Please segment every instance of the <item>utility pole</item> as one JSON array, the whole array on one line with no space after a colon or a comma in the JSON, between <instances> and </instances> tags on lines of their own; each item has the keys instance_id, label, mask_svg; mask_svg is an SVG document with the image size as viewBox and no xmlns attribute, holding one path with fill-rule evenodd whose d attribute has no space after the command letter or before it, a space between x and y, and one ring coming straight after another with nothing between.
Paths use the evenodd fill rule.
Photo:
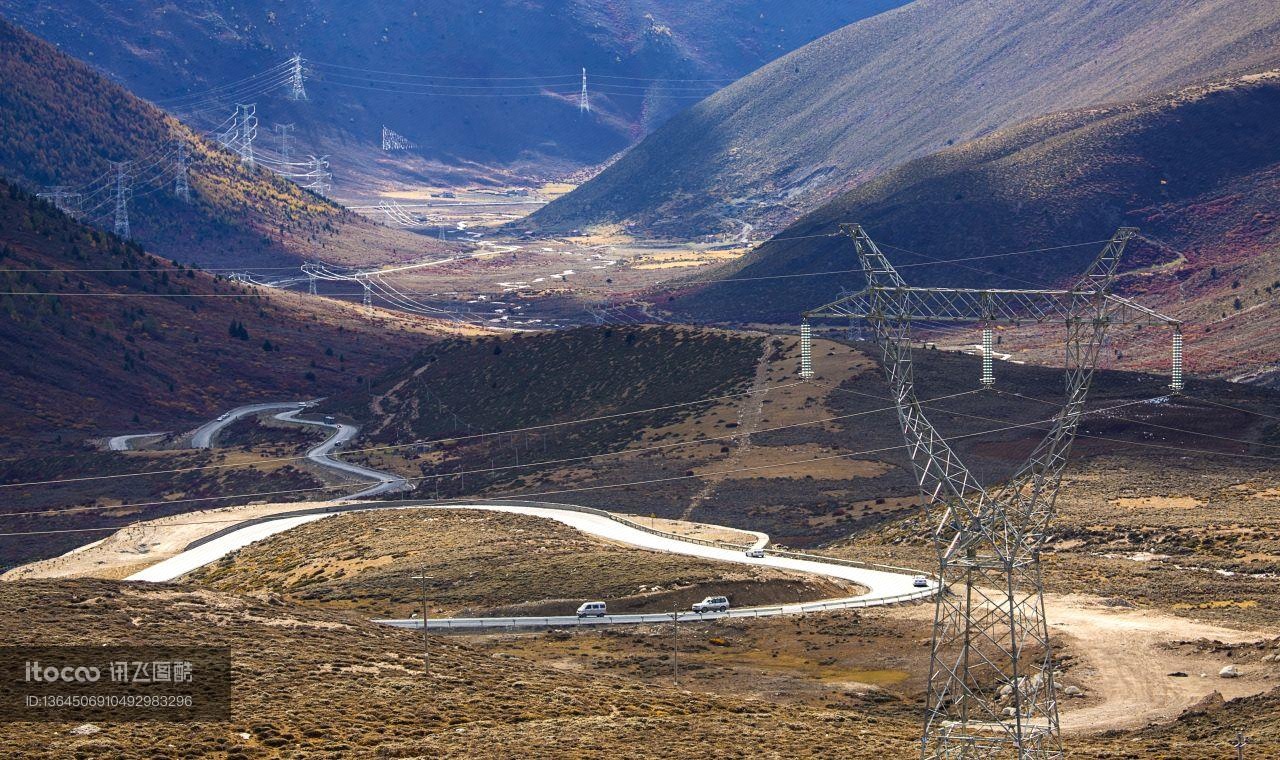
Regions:
<instances>
[{"instance_id":1,"label":"utility pole","mask_svg":"<svg viewBox=\"0 0 1280 760\"><path fill-rule=\"evenodd\" d=\"M296 128L294 124L290 123L286 124L276 124L272 127L279 139L280 150L283 161L286 165L291 161L291 137L290 133Z\"/></svg>"},{"instance_id":2,"label":"utility pole","mask_svg":"<svg viewBox=\"0 0 1280 760\"><path fill-rule=\"evenodd\" d=\"M1052 651L1044 605L1040 555L1052 519L1064 469L1108 328L1119 323L1179 328L1181 323L1110 292L1124 247L1137 231L1122 227L1069 290L1014 290L910 287L859 225L845 225L868 284L862 291L807 312L802 327L802 357L809 355L808 318L859 318L869 322L898 411L900 425L925 504L925 516L938 560L941 586L937 595L921 756L926 760L1060 760L1062 756ZM1001 485L983 486L925 415L913 382L912 322L977 324L988 330L998 324L1048 323L1066 326L1066 400L1047 433L1022 466ZM984 350L982 386L994 384L988 351Z\"/></svg>"},{"instance_id":3,"label":"utility pole","mask_svg":"<svg viewBox=\"0 0 1280 760\"><path fill-rule=\"evenodd\" d=\"M190 202L190 194L188 182L188 148L185 142L179 141L177 147L177 165L175 173L175 195L184 202Z\"/></svg>"},{"instance_id":4,"label":"utility pole","mask_svg":"<svg viewBox=\"0 0 1280 760\"><path fill-rule=\"evenodd\" d=\"M673 623L672 628L672 655L673 675L674 685L679 688L678 640L679 610L677 609L673 614L672 619Z\"/></svg>"},{"instance_id":5,"label":"utility pole","mask_svg":"<svg viewBox=\"0 0 1280 760\"><path fill-rule=\"evenodd\" d=\"M304 88L304 61L300 55L295 53L290 60L291 66L291 72L289 80L290 94L291 99L295 101L300 101L307 100L307 96Z\"/></svg>"},{"instance_id":6,"label":"utility pole","mask_svg":"<svg viewBox=\"0 0 1280 760\"><path fill-rule=\"evenodd\" d=\"M422 635L424 666L424 675L428 674L430 665L427 621L428 619L427 588L427 580L433 579L433 576L426 575L424 567L421 575L413 576L413 579L420 580L422 613Z\"/></svg>"},{"instance_id":7,"label":"utility pole","mask_svg":"<svg viewBox=\"0 0 1280 760\"><path fill-rule=\"evenodd\" d=\"M132 238L128 214L128 202L131 196L129 168L130 164L126 161L113 163L115 174L116 196L114 219L114 231L117 237L124 239Z\"/></svg>"},{"instance_id":8,"label":"utility pole","mask_svg":"<svg viewBox=\"0 0 1280 760\"><path fill-rule=\"evenodd\" d=\"M367 279L368 278L361 278L360 281L363 287L362 305L368 310L372 311L372 302L371 287Z\"/></svg>"},{"instance_id":9,"label":"utility pole","mask_svg":"<svg viewBox=\"0 0 1280 760\"><path fill-rule=\"evenodd\" d=\"M584 66L581 73L581 87L578 104L580 113L590 113L590 108L587 81L587 72Z\"/></svg>"},{"instance_id":10,"label":"utility pole","mask_svg":"<svg viewBox=\"0 0 1280 760\"><path fill-rule=\"evenodd\" d=\"M1244 748L1249 742L1247 738L1244 735L1242 730L1237 730L1233 745L1236 750L1236 756L1237 760L1244 760Z\"/></svg>"}]
</instances>

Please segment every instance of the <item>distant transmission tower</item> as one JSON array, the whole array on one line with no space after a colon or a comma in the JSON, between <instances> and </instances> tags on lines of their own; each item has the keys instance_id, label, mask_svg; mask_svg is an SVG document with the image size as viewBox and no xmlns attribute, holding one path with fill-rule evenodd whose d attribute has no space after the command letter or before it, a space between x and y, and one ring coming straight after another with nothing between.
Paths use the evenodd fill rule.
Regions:
<instances>
[{"instance_id":1,"label":"distant transmission tower","mask_svg":"<svg viewBox=\"0 0 1280 760\"><path fill-rule=\"evenodd\" d=\"M42 192L37 193L37 196L45 199L53 203L55 207L73 218L79 218L81 194L71 192L67 186L49 186Z\"/></svg>"},{"instance_id":2,"label":"distant transmission tower","mask_svg":"<svg viewBox=\"0 0 1280 760\"><path fill-rule=\"evenodd\" d=\"M808 353L808 318L866 319L882 352L883 364L922 494L943 587L937 595L922 757L928 760L974 760L981 759L1056 760L1062 757L1052 653L1044 608L1040 558L1066 462L1108 326L1119 324L1170 326L1180 336L1180 323L1110 292L1122 250L1136 230L1121 228L1070 290L989 290L909 287L859 225L846 225L868 283L864 290L808 312L802 326L802 358ZM1045 323L1066 325L1066 403L1024 465L1000 486L982 486L924 414L915 392L912 357L912 322L951 322L983 325ZM1171 389L1182 390L1179 353ZM984 361L982 385L993 383L989 363ZM812 365L802 366L802 375L813 377ZM984 359L991 354L990 341L984 339Z\"/></svg>"},{"instance_id":3,"label":"distant transmission tower","mask_svg":"<svg viewBox=\"0 0 1280 760\"><path fill-rule=\"evenodd\" d=\"M124 239L132 238L128 213L128 202L131 197L131 192L129 168L129 162L117 162L113 164L115 174L116 198L114 216L114 231L117 237Z\"/></svg>"},{"instance_id":4,"label":"distant transmission tower","mask_svg":"<svg viewBox=\"0 0 1280 760\"><path fill-rule=\"evenodd\" d=\"M381 135L381 142L382 150L387 152L407 150L415 146L406 138L383 125Z\"/></svg>"},{"instance_id":5,"label":"distant transmission tower","mask_svg":"<svg viewBox=\"0 0 1280 760\"><path fill-rule=\"evenodd\" d=\"M289 123L287 124L276 124L272 127L279 139L280 152L284 163L287 164L291 161L291 155L292 139L290 133L296 129L295 124Z\"/></svg>"},{"instance_id":6,"label":"distant transmission tower","mask_svg":"<svg viewBox=\"0 0 1280 760\"><path fill-rule=\"evenodd\" d=\"M190 194L188 182L188 148L185 142L179 141L177 148L177 166L175 172L175 184L174 191L176 196L184 202L190 202Z\"/></svg>"},{"instance_id":7,"label":"distant transmission tower","mask_svg":"<svg viewBox=\"0 0 1280 760\"><path fill-rule=\"evenodd\" d=\"M238 104L234 129L235 133L233 148L240 155L242 162L252 167L255 163L253 148L253 142L257 135L258 120L256 116L256 104Z\"/></svg>"},{"instance_id":8,"label":"distant transmission tower","mask_svg":"<svg viewBox=\"0 0 1280 760\"><path fill-rule=\"evenodd\" d=\"M330 187L331 175L328 169L328 155L319 157L308 156L308 171L295 178L303 182L302 186L321 195L326 195Z\"/></svg>"},{"instance_id":9,"label":"distant transmission tower","mask_svg":"<svg viewBox=\"0 0 1280 760\"><path fill-rule=\"evenodd\" d=\"M297 101L307 100L307 95L304 86L304 61L300 55L295 53L290 60L291 66L291 70L290 77L288 81L291 99Z\"/></svg>"},{"instance_id":10,"label":"distant transmission tower","mask_svg":"<svg viewBox=\"0 0 1280 760\"><path fill-rule=\"evenodd\" d=\"M580 113L589 113L591 109L588 95L587 74L585 67L583 66L581 76L581 88L578 103Z\"/></svg>"}]
</instances>

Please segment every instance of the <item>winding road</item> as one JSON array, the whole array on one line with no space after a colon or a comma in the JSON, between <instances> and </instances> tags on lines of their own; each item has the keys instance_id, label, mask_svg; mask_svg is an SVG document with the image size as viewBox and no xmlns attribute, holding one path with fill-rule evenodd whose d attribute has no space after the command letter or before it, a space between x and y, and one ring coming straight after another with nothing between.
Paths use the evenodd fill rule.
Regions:
<instances>
[{"instance_id":1,"label":"winding road","mask_svg":"<svg viewBox=\"0 0 1280 760\"><path fill-rule=\"evenodd\" d=\"M685 537L651 528L602 510L571 505L510 501L455 503L391 501L354 503L354 500L412 489L406 478L337 459L332 453L357 434L357 426L298 418L306 408L301 401L243 405L196 429L190 445L208 449L223 428L244 416L282 409L274 418L287 423L323 427L334 431L325 441L309 450L306 456L314 464L341 474L375 481L373 485L318 508L307 508L233 525L188 545L181 553L128 576L127 581L168 582L267 537L334 514L389 509L470 509L527 515L557 521L589 535L643 549L832 578L867 588L864 594L816 602L733 609L726 613L680 613L677 620L708 620L723 617L757 617L801 614L823 610L878 606L933 597L938 584L930 577L922 588L914 585L921 572L799 553L765 550L764 557L749 556L742 546ZM669 622L676 618L672 613L607 615L599 618L579 618L575 616L480 618L440 618L426 621L429 629L468 629L625 624ZM391 626L421 629L421 619L389 619L375 621ZM754 537L750 549L764 549L770 539L766 534L749 531Z\"/></svg>"},{"instance_id":2,"label":"winding road","mask_svg":"<svg viewBox=\"0 0 1280 760\"><path fill-rule=\"evenodd\" d=\"M200 449L211 448L218 433L227 426L246 416L279 409L299 409L299 402L276 402L252 404L238 407L199 427L192 434L190 447Z\"/></svg>"},{"instance_id":3,"label":"winding road","mask_svg":"<svg viewBox=\"0 0 1280 760\"><path fill-rule=\"evenodd\" d=\"M114 436L108 439L107 446L109 451L126 451L131 450L131 442L138 439L156 437L166 435L163 431L155 433L129 434L124 435Z\"/></svg>"},{"instance_id":4,"label":"winding road","mask_svg":"<svg viewBox=\"0 0 1280 760\"><path fill-rule=\"evenodd\" d=\"M204 540L193 542L183 552L127 577L129 581L168 582L264 538L334 514L389 509L468 509L527 515L556 521L590 535L644 549L826 577L851 582L868 589L864 594L809 603L731 609L728 613L680 614L679 620L708 620L723 617L760 617L803 614L827 610L880 606L933 597L938 587L931 577L924 588L915 586L916 571L798 553L766 550L764 557L748 557L742 546L693 539L659 531L602 510L569 505L522 502L412 503L392 501L305 509L224 529ZM599 618L578 618L574 616L539 616L483 618L440 618L428 620L427 628L452 630L494 628L632 624L672 621L672 613L607 615ZM378 619L385 625L421 629L421 619ZM752 547L767 543L767 536L759 534Z\"/></svg>"},{"instance_id":5,"label":"winding road","mask_svg":"<svg viewBox=\"0 0 1280 760\"><path fill-rule=\"evenodd\" d=\"M338 459L332 456L332 452L357 434L359 428L345 423L332 423L301 419L296 416L305 410L301 407L275 415L276 419L290 423L329 428L335 431L329 438L307 452L307 458L318 466L362 478L373 480L375 484L355 493L336 499L340 501L360 499L402 491L412 490L411 484L403 477L365 467Z\"/></svg>"}]
</instances>

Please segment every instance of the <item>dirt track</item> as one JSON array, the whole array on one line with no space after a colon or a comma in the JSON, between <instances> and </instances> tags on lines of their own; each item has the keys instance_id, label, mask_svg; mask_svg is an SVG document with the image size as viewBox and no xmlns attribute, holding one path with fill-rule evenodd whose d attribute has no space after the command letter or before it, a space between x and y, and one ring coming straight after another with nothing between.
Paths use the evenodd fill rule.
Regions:
<instances>
[{"instance_id":1,"label":"dirt track","mask_svg":"<svg viewBox=\"0 0 1280 760\"><path fill-rule=\"evenodd\" d=\"M1052 629L1069 637L1069 649L1079 660L1067 678L1085 690L1083 706L1073 709L1075 700L1064 700L1060 723L1064 731L1085 732L1141 727L1151 722L1169 720L1216 690L1227 699L1259 693L1280 684L1280 670L1237 662L1221 654L1193 652L1167 644L1204 639L1238 643L1274 638L1274 633L1239 631L1154 611L1107 607L1095 598L1072 595L1045 598ZM1236 679L1219 678L1219 669L1235 663L1242 674ZM1183 678L1168 675L1175 672L1187 673Z\"/></svg>"}]
</instances>

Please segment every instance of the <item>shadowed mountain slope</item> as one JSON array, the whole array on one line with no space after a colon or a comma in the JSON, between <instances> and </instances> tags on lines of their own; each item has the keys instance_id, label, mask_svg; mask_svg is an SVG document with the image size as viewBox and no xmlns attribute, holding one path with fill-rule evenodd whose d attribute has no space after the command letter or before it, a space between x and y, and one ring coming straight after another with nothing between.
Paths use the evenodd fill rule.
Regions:
<instances>
[{"instance_id":1,"label":"shadowed mountain slope","mask_svg":"<svg viewBox=\"0 0 1280 760\"><path fill-rule=\"evenodd\" d=\"M703 0L474 0L464 3L442 3L315 0L271 4L208 0L174 3L149 0L0 0L0 12L78 57L103 68L140 95L169 105L177 111L198 110L195 123L213 124L230 114L240 93L252 92L268 139L270 122L295 122L298 143L317 153L331 153L338 185L346 198L360 178L377 181L394 174L429 181L473 181L500 178L506 173L545 175L603 161L696 100L781 55L844 25L901 4L904 0ZM283 87L261 94L240 80L281 64L297 51L311 62L306 103L292 103ZM384 123L417 146L408 152L382 153L378 137ZM589 72L592 113L578 113L579 70Z\"/></svg>"},{"instance_id":2,"label":"shadowed mountain slope","mask_svg":"<svg viewBox=\"0 0 1280 760\"><path fill-rule=\"evenodd\" d=\"M254 169L91 68L11 24L0 19L0 65L5 82L0 91L0 173L35 190L47 185L64 185L79 193L85 220L112 229L116 201L111 162L130 162L131 192L127 211L133 238L155 252L180 261L223 267L280 266L311 258L348 262L395 260L439 248L439 244L416 235L380 227L263 169ZM180 143L189 153L191 203L180 201L174 191Z\"/></svg>"},{"instance_id":3,"label":"shadowed mountain slope","mask_svg":"<svg viewBox=\"0 0 1280 760\"><path fill-rule=\"evenodd\" d=\"M1049 6L1017 0L923 0L840 29L774 62L677 116L597 177L534 214L527 224L555 229L630 222L638 233L679 236L737 230L741 221L776 227L820 205L827 199L901 163L1039 115L1109 101L1128 100L1190 84L1216 74L1258 66L1276 59L1280 27L1280 5L1259 0L1168 1L1164 0L1068 0Z\"/></svg>"},{"instance_id":4,"label":"shadowed mountain slope","mask_svg":"<svg viewBox=\"0 0 1280 760\"><path fill-rule=\"evenodd\" d=\"M1218 330L1212 341L1240 343L1240 359L1205 363L1204 369L1223 369L1261 359L1268 331L1275 329L1276 263L1280 256L1280 237L1275 210L1280 194L1280 73L1272 72L1195 86L1142 100L1051 115L908 164L843 195L795 223L722 274L731 278L754 278L856 269L853 245L843 236L830 237L843 222L861 222L912 284L993 287L1059 286L1084 268L1117 226L1138 226L1143 233L1126 252L1121 286L1201 326L1190 332L1213 332L1215 321L1230 331L1230 341ZM840 275L728 282L685 294L668 306L704 320L794 321L802 311L836 297L840 287L861 288L862 275L848 271ZM936 261L976 256L992 257L945 266ZM1051 250L1010 256L991 255L1038 248Z\"/></svg>"},{"instance_id":5,"label":"shadowed mountain slope","mask_svg":"<svg viewBox=\"0 0 1280 760\"><path fill-rule=\"evenodd\" d=\"M81 225L42 201L0 180L0 340L6 348L0 381L5 390L0 406L5 452L46 450L52 444L75 444L88 436L168 429L206 419L227 406L259 399L278 400L331 394L356 385L386 362L398 360L418 349L430 325L385 317L373 321L354 306L293 293L245 287L148 254L136 245Z\"/></svg>"}]
</instances>

